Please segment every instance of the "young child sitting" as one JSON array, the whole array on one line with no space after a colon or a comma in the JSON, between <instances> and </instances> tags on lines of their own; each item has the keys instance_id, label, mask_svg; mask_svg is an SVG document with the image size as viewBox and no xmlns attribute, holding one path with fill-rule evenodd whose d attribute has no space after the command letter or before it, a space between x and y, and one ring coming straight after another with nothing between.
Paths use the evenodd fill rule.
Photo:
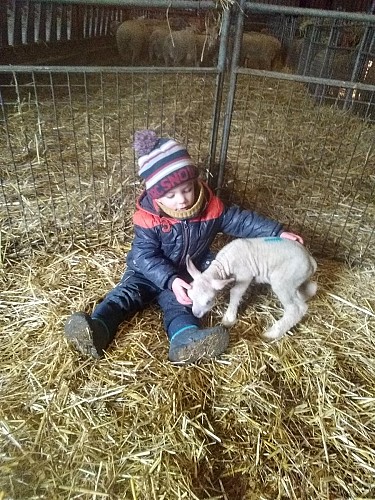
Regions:
<instances>
[{"instance_id":1,"label":"young child sitting","mask_svg":"<svg viewBox=\"0 0 375 500\"><path fill-rule=\"evenodd\" d=\"M225 207L223 203L199 177L197 168L184 146L172 139L158 138L153 130L144 130L135 133L134 148L138 156L139 174L145 181L145 189L138 199L133 220L135 234L131 249L127 256L127 268L119 284L107 294L103 301L97 305L91 316L83 312L77 312L68 317L65 326L65 337L83 354L99 358L112 342L121 323L131 315L156 300L163 312L164 324L169 340L169 360L188 363L195 362L201 358L211 358L219 355L227 348L229 340L228 331L220 325L209 328L202 328L198 319L191 312L191 301L187 295L190 279L186 269L185 260L189 254L197 268L202 270L208 266L213 257L210 251L210 246L218 232L237 237L253 237L278 236L303 242L300 236L285 231L280 223L262 216L253 211L243 210L237 206Z\"/></svg>"}]
</instances>

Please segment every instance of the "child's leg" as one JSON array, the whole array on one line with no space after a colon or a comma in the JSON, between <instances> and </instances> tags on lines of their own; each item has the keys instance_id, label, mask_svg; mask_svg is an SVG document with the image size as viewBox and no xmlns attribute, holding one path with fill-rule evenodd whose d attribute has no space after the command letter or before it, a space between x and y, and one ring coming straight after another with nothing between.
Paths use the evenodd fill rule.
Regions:
<instances>
[{"instance_id":1,"label":"child's leg","mask_svg":"<svg viewBox=\"0 0 375 500\"><path fill-rule=\"evenodd\" d=\"M120 324L128 317L136 312L141 310L152 301L160 290L153 283L146 279L141 275L132 270L127 270L118 285L109 292L102 301L96 306L91 318L99 320L106 325L110 337L109 341L112 341Z\"/></svg>"},{"instance_id":2,"label":"child's leg","mask_svg":"<svg viewBox=\"0 0 375 500\"><path fill-rule=\"evenodd\" d=\"M149 281L142 276L129 269L123 276L119 284L106 295L102 302L99 303L91 316L82 312L72 314L67 320L65 326L65 336L75 347L83 353L98 358L103 355L103 351L107 348L114 338L119 325L130 315L142 309L154 299L159 290Z\"/></svg>"},{"instance_id":3,"label":"child's leg","mask_svg":"<svg viewBox=\"0 0 375 500\"><path fill-rule=\"evenodd\" d=\"M164 325L170 342L169 357L170 361L190 362L194 362L204 357L212 358L217 356L223 352L227 348L229 341L229 336L227 330L222 326L217 326L210 328L202 328L198 319L192 313L191 308L179 304L175 297L173 292L169 290L165 290L157 296L158 302L164 313Z\"/></svg>"}]
</instances>

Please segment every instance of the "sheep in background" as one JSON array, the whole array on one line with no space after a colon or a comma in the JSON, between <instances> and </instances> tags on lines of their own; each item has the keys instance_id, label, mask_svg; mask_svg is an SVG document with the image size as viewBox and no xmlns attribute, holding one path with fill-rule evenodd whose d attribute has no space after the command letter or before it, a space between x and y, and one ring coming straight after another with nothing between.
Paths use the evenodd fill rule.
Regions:
<instances>
[{"instance_id":1,"label":"sheep in background","mask_svg":"<svg viewBox=\"0 0 375 500\"><path fill-rule=\"evenodd\" d=\"M247 32L243 34L240 61L241 65L249 68L272 71L280 71L284 66L286 54L282 47L281 42L275 37L266 33L252 32Z\"/></svg>"},{"instance_id":2,"label":"sheep in background","mask_svg":"<svg viewBox=\"0 0 375 500\"><path fill-rule=\"evenodd\" d=\"M118 26L115 32L116 40L118 51L123 60L128 64L134 65L139 64L147 59L148 48L150 32L159 28L162 28L167 25L166 21L162 20L140 18L132 20L125 21Z\"/></svg>"},{"instance_id":3,"label":"sheep in background","mask_svg":"<svg viewBox=\"0 0 375 500\"><path fill-rule=\"evenodd\" d=\"M229 304L222 321L225 327L232 326L236 320L238 307L242 297L253 280L257 283L268 283L284 307L284 315L267 331L263 335L264 340L272 340L281 338L284 334L299 322L306 313L308 308L306 301L315 295L317 288L316 283L309 280L317 268L316 262L302 244L286 239L270 237L266 238L243 238L234 240L221 249L209 267L202 273L196 269L189 256L186 261L187 269L193 279L188 294L192 301L192 311L195 316L200 318L214 306L216 296L226 285L231 285Z\"/></svg>"},{"instance_id":4,"label":"sheep in background","mask_svg":"<svg viewBox=\"0 0 375 500\"><path fill-rule=\"evenodd\" d=\"M182 65L192 66L196 64L196 59L195 38L196 34L193 29L190 27L180 31L173 31L165 38L163 46L163 55L166 66L184 66Z\"/></svg>"},{"instance_id":5,"label":"sheep in background","mask_svg":"<svg viewBox=\"0 0 375 500\"><path fill-rule=\"evenodd\" d=\"M109 24L109 32L111 35L115 35L119 26L122 24L122 21L115 20L111 20Z\"/></svg>"},{"instance_id":6,"label":"sheep in background","mask_svg":"<svg viewBox=\"0 0 375 500\"><path fill-rule=\"evenodd\" d=\"M151 63L155 60L158 63L163 63L164 61L163 53L163 49L165 41L169 35L170 31L167 26L163 28L154 29L150 35L149 42L149 60Z\"/></svg>"},{"instance_id":7,"label":"sheep in background","mask_svg":"<svg viewBox=\"0 0 375 500\"><path fill-rule=\"evenodd\" d=\"M118 26L115 34L118 51L122 59L128 64L134 65L140 62L143 58L146 47L147 46L149 30L146 24L141 20L128 20L130 21L125 21L119 26Z\"/></svg>"},{"instance_id":8,"label":"sheep in background","mask_svg":"<svg viewBox=\"0 0 375 500\"><path fill-rule=\"evenodd\" d=\"M203 60L204 56L210 54L214 49L216 45L218 35L216 27L213 27L208 30L206 34L196 33L194 27L190 27L180 31L172 31L165 39L163 47L163 54L166 67L167 66L198 66L201 60Z\"/></svg>"},{"instance_id":9,"label":"sheep in background","mask_svg":"<svg viewBox=\"0 0 375 500\"><path fill-rule=\"evenodd\" d=\"M215 26L208 29L207 34L196 34L195 40L196 48L196 64L198 67L201 63L209 65L214 61L214 56L216 55L219 41L217 27Z\"/></svg>"}]
</instances>

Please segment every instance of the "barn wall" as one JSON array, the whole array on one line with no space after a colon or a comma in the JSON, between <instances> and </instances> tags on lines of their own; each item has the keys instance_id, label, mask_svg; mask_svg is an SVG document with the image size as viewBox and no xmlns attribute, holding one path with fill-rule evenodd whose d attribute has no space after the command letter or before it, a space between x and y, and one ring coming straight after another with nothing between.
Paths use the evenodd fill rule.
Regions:
<instances>
[{"instance_id":1,"label":"barn wall","mask_svg":"<svg viewBox=\"0 0 375 500\"><path fill-rule=\"evenodd\" d=\"M99 7L84 5L71 5L42 2L18 1L14 3L10 1L2 4L2 24L0 44L0 57L4 64L63 64L78 63L85 64L90 63L90 54L103 52L108 48L114 47L114 41L110 29L111 21L124 18L124 9L113 7Z\"/></svg>"}]
</instances>

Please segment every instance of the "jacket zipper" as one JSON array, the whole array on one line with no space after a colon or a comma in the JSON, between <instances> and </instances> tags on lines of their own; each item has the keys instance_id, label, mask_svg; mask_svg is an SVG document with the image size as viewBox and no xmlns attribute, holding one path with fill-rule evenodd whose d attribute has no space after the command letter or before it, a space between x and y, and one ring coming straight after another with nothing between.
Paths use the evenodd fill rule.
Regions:
<instances>
[{"instance_id":1,"label":"jacket zipper","mask_svg":"<svg viewBox=\"0 0 375 500\"><path fill-rule=\"evenodd\" d=\"M182 221L181 220L183 231L182 230L183 245L183 252L180 261L180 267L186 268L186 257L188 252L189 244L189 239L188 237L189 233L188 228L188 224L186 220Z\"/></svg>"}]
</instances>

